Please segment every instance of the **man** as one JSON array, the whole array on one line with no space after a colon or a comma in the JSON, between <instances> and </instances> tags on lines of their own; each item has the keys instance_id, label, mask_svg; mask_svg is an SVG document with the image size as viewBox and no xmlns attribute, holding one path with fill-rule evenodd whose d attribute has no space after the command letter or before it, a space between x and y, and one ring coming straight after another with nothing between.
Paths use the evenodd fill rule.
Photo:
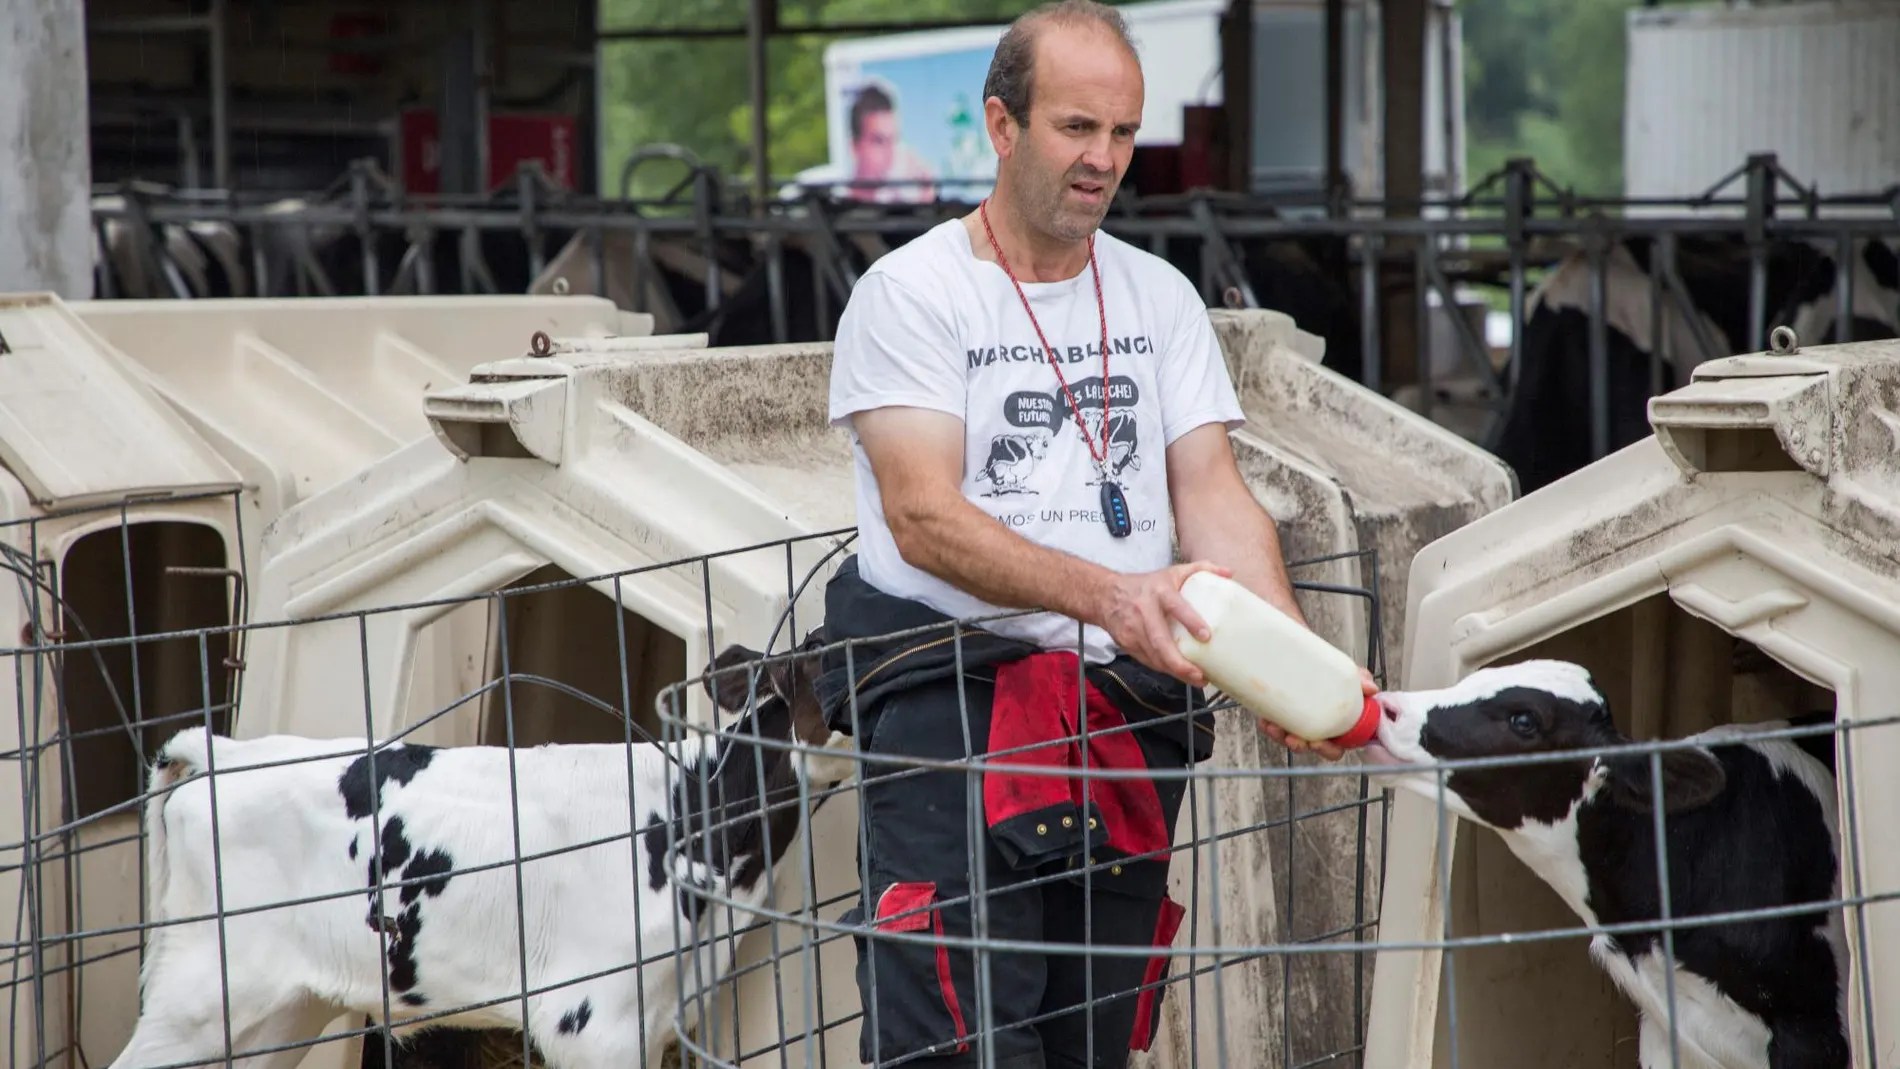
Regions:
<instances>
[{"instance_id":1,"label":"man","mask_svg":"<svg viewBox=\"0 0 1900 1069\"><path fill-rule=\"evenodd\" d=\"M1184 784L1180 778L1088 779L1089 797L1055 777L1008 776L1006 757L987 758L980 804L962 770L904 771L903 757L953 760L1076 736L1085 706L1090 760L1152 770L1185 768L1211 752L1212 722L1199 699L1204 677L1172 644L1172 621L1206 638L1206 627L1178 590L1199 569L1231 576L1299 620L1273 522L1241 479L1226 434L1243 419L1204 305L1192 284L1168 263L1096 231L1129 163L1143 106L1142 71L1120 15L1090 0L1062 0L1021 16L1000 40L984 86L986 128L1000 160L993 194L974 214L941 225L880 259L860 280L840 321L831 382L831 420L854 430L859 548L828 587L826 620L832 639L860 639L849 660L832 654L821 689L828 716L868 754L861 781L863 900L846 923L873 919L878 934L858 941L864 1061L974 1066L989 1042L1002 1069L1050 1065L1119 1067L1154 1037L1169 946L1184 910L1166 897L1167 856ZM1121 955L984 953L919 943L914 935L1120 946ZM961 630L960 639L875 637L1010 610L1031 610ZM1058 744L1014 761L1043 766L1070 752ZM1188 561L1175 565L1169 522ZM1089 666L1078 682L1075 650Z\"/></svg>"}]
</instances>

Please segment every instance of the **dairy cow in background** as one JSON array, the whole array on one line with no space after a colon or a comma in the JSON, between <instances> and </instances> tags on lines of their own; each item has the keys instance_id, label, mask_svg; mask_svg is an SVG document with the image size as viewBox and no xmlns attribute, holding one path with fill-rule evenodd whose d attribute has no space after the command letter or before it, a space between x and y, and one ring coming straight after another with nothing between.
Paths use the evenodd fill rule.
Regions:
<instances>
[{"instance_id":1,"label":"dairy cow in background","mask_svg":"<svg viewBox=\"0 0 1900 1069\"><path fill-rule=\"evenodd\" d=\"M1592 412L1589 373L1591 268L1585 254L1575 253L1562 260L1527 300L1521 363L1495 451L1518 475L1521 493L1528 493L1581 468L1590 462ZM1661 362L1660 383L1663 393L1684 385L1694 364L1743 352L1748 337L1749 267L1747 247L1739 242L1683 238L1678 246L1677 267L1697 316L1693 324L1667 296L1662 320L1670 358ZM1604 291L1611 451L1651 435L1647 417L1652 355L1661 352L1652 334L1650 241L1633 239L1612 246L1606 258ZM1792 325L1802 345L1827 344L1835 339L1836 271L1831 244L1788 241L1771 245L1768 268L1766 333L1778 324ZM1853 283L1853 339L1860 341L1900 337L1900 241L1866 240L1857 243Z\"/></svg>"}]
</instances>

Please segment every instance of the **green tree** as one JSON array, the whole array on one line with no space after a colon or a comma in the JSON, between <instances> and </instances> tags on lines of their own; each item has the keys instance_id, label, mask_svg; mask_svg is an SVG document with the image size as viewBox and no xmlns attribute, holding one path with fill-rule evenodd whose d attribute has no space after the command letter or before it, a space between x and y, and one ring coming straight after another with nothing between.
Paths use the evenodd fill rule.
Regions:
<instances>
[{"instance_id":1,"label":"green tree","mask_svg":"<svg viewBox=\"0 0 1900 1069\"><path fill-rule=\"evenodd\" d=\"M1621 191L1626 34L1625 16L1638 0L1459 0L1464 32L1467 105L1467 173L1475 179L1497 168L1511 155L1529 155L1552 180L1588 195L1618 195Z\"/></svg>"}]
</instances>

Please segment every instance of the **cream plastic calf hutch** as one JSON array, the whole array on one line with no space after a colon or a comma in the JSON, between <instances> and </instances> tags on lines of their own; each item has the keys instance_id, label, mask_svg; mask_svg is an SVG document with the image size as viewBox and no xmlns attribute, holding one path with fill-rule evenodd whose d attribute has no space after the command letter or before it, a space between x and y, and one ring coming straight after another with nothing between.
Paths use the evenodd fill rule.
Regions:
<instances>
[{"instance_id":1,"label":"cream plastic calf hutch","mask_svg":"<svg viewBox=\"0 0 1900 1069\"><path fill-rule=\"evenodd\" d=\"M9 576L0 589L0 633L7 648L38 647L44 652L9 656L11 681L0 689L0 909L12 918L0 1005L0 1053L11 1064L78 1064L75 1049L94 1065L105 1064L129 1035L138 965L136 932L64 941L69 932L123 927L139 921L138 816L124 806L143 792L141 758L181 723L200 722L208 705L222 727L236 682L226 660L237 653L228 634L145 643L49 652L58 644L218 627L230 624L235 602L226 571L240 565L239 474L126 361L53 294L0 294L0 547Z\"/></svg>"},{"instance_id":2,"label":"cream plastic calf hutch","mask_svg":"<svg viewBox=\"0 0 1900 1069\"><path fill-rule=\"evenodd\" d=\"M576 334L584 344L692 344L704 337L645 338L651 321L594 298L530 297L61 302L54 294L0 296L0 486L13 565L36 561L45 584L36 606L24 593L0 600L0 626L30 643L32 620L72 643L246 622L266 523L313 491L348 480L366 464L412 440L434 441L420 400L428 387L460 381L475 362L519 351L537 330ZM59 941L69 898L81 930L136 922L139 906L136 814L118 808L140 793L140 757L206 704L198 641L182 638L14 662L22 673L42 672L43 687L28 686L26 746L45 747L35 816L22 820L19 710L0 718L0 903L17 904L31 891L40 902L42 945L22 950L0 993L0 1009L22 1024L0 1043L57 1056L75 1041L88 1062L104 1064L128 1037L136 1011L137 938L96 937L70 947ZM245 641L225 635L206 640L210 696L222 729L243 688ZM71 824L66 839L40 844L35 863L21 849L32 833ZM74 744L58 748L61 701ZM23 1002L43 986L49 1003L42 1014ZM64 854L74 851L76 875L67 880ZM140 724L136 736L122 729L120 716ZM61 965L74 954L86 961L77 971Z\"/></svg>"},{"instance_id":3,"label":"cream plastic calf hutch","mask_svg":"<svg viewBox=\"0 0 1900 1069\"><path fill-rule=\"evenodd\" d=\"M621 704L622 634L631 705L641 727L658 729L655 699L662 687L701 673L715 651L731 641L762 649L792 604L787 591L817 567L794 612L799 633L819 623L833 539L811 536L825 525L800 522L756 484L641 415L641 370L650 364L691 369L696 361L667 353L657 338L643 348L640 339L555 339L548 356L511 359L475 367L470 383L434 391L417 401L435 431L291 510L267 531L257 581L257 619L297 620L365 610L367 614L266 629L252 636L252 666L236 728L241 737L284 732L328 736L364 733L451 745L507 741L500 688L478 703L460 701L497 677L505 650L510 673L553 678L618 708ZM620 719L546 688L515 686L511 697L515 744L622 740ZM710 427L736 434L742 397L664 373ZM505 633L491 600L447 601L570 578L588 578L645 567L648 572L510 596ZM362 1046L352 1039L323 1045L304 1061L305 1066L355 1066ZM738 389L769 401L787 387L765 362ZM676 564L708 554L789 539L788 545ZM702 720L709 702L697 687L688 691L689 715ZM771 454L788 446L755 432L755 447ZM802 637L787 626L772 648L782 652ZM445 631L454 616L466 616L467 628ZM345 1018L329 1030L361 1025Z\"/></svg>"},{"instance_id":4,"label":"cream plastic calf hutch","mask_svg":"<svg viewBox=\"0 0 1900 1069\"><path fill-rule=\"evenodd\" d=\"M475 364L509 357L527 348L534 333L593 337L650 335L652 317L620 311L601 298L503 295L181 300L94 300L69 302L68 308L118 350L247 483L246 555L255 562L258 537L269 522L303 499L349 478L396 449L431 434L419 401L424 392L461 383Z\"/></svg>"},{"instance_id":5,"label":"cream plastic calf hutch","mask_svg":"<svg viewBox=\"0 0 1900 1069\"><path fill-rule=\"evenodd\" d=\"M1638 739L1680 737L1711 726L1831 710L1837 723L1892 717L1900 680L1900 343L1885 341L1728 358L1701 364L1687 386L1649 402L1653 435L1426 546L1411 567L1406 688L1444 687L1479 667L1545 656L1577 661L1592 670L1622 730ZM1454 950L1458 1065L1612 1069L1637 1065L1635 1014L1575 938ZM1853 974L1849 996L1855 1066L1893 1065L1900 1056L1900 853L1888 825L1900 806L1900 728L1876 724L1836 740L1845 896L1890 896L1846 917ZM1582 925L1513 855L1495 833L1453 820L1448 889L1440 884L1436 804L1400 791L1392 818L1380 939L1404 943ZM1386 949L1378 954L1367 1065L1412 1069L1453 1065L1442 953Z\"/></svg>"}]
</instances>

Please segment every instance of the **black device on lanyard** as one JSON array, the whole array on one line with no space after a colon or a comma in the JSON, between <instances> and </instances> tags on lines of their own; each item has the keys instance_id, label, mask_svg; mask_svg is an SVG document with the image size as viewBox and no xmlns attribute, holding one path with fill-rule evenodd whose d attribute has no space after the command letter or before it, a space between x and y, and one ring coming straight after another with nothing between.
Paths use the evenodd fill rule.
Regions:
<instances>
[{"instance_id":1,"label":"black device on lanyard","mask_svg":"<svg viewBox=\"0 0 1900 1069\"><path fill-rule=\"evenodd\" d=\"M1125 538L1132 532L1132 523L1124 494L1117 483L1105 479L1101 484L1101 501L1105 522L1111 535L1116 538Z\"/></svg>"}]
</instances>

